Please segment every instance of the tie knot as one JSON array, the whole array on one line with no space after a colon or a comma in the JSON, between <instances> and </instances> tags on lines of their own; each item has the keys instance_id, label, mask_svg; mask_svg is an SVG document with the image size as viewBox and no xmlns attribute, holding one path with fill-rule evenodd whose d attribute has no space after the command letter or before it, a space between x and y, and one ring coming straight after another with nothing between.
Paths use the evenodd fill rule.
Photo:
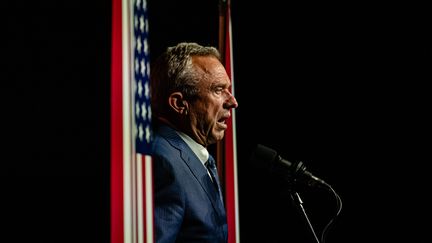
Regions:
<instances>
[{"instance_id":1,"label":"tie knot","mask_svg":"<svg viewBox=\"0 0 432 243\"><path fill-rule=\"evenodd\" d=\"M212 168L210 169L215 169L216 167L216 165L214 159L213 159L210 157L207 161L206 163L207 167Z\"/></svg>"}]
</instances>

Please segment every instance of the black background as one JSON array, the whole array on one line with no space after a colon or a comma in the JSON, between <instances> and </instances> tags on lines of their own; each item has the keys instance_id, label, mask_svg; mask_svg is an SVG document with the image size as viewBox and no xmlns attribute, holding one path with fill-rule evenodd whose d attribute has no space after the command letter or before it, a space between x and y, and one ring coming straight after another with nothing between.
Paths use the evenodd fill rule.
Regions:
<instances>
[{"instance_id":1,"label":"black background","mask_svg":"<svg viewBox=\"0 0 432 243\"><path fill-rule=\"evenodd\" d=\"M427 225L430 215L428 168L430 144L430 124L431 38L431 18L423 5L320 3L293 4L278 2L233 2L232 8L235 94L240 106L236 111L237 119L240 237L242 242L308 242L310 235L290 201L286 185L277 184L271 176L250 166L249 157L255 145L261 143L274 149L289 161L304 161L309 171L328 182L342 198L344 208L329 232L326 242L387 242L391 241L424 242L428 239ZM3 53L2 112L3 132L1 178L3 227L1 235L15 242L109 242L110 71L111 1L46 1L40 2L20 1L3 5ZM207 45L217 45L218 25L217 1L166 1L149 1L151 59L155 57L168 45L181 41L196 41ZM334 214L335 200L330 194L317 189L299 188L306 210L318 234Z\"/></svg>"}]
</instances>

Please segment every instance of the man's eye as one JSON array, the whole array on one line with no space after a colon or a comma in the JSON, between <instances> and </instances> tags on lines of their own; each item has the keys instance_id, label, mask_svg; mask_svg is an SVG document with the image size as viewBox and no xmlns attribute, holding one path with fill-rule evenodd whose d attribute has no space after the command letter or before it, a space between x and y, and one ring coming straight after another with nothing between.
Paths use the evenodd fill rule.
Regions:
<instances>
[{"instance_id":1,"label":"man's eye","mask_svg":"<svg viewBox=\"0 0 432 243\"><path fill-rule=\"evenodd\" d=\"M215 91L217 94L221 94L222 93L224 89L222 88L219 88L215 89Z\"/></svg>"}]
</instances>

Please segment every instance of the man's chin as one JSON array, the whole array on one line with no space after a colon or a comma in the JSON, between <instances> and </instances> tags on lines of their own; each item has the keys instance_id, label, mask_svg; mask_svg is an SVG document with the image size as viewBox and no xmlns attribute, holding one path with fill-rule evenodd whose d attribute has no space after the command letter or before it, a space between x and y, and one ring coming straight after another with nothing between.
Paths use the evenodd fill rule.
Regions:
<instances>
[{"instance_id":1,"label":"man's chin","mask_svg":"<svg viewBox=\"0 0 432 243\"><path fill-rule=\"evenodd\" d=\"M213 138L215 143L222 140L224 138L225 130L219 130L213 133Z\"/></svg>"}]
</instances>

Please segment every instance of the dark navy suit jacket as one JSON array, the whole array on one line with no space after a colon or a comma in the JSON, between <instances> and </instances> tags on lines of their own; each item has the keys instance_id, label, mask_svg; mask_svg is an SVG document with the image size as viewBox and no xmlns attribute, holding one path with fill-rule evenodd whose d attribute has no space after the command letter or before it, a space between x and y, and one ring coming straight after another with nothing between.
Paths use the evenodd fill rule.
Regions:
<instances>
[{"instance_id":1,"label":"dark navy suit jacket","mask_svg":"<svg viewBox=\"0 0 432 243\"><path fill-rule=\"evenodd\" d=\"M225 209L212 182L206 169L186 143L182 139L173 129L165 125L161 125L155 129L155 133L153 145L153 164L155 213L155 235L157 243L176 242L227 242L227 223Z\"/></svg>"}]
</instances>

